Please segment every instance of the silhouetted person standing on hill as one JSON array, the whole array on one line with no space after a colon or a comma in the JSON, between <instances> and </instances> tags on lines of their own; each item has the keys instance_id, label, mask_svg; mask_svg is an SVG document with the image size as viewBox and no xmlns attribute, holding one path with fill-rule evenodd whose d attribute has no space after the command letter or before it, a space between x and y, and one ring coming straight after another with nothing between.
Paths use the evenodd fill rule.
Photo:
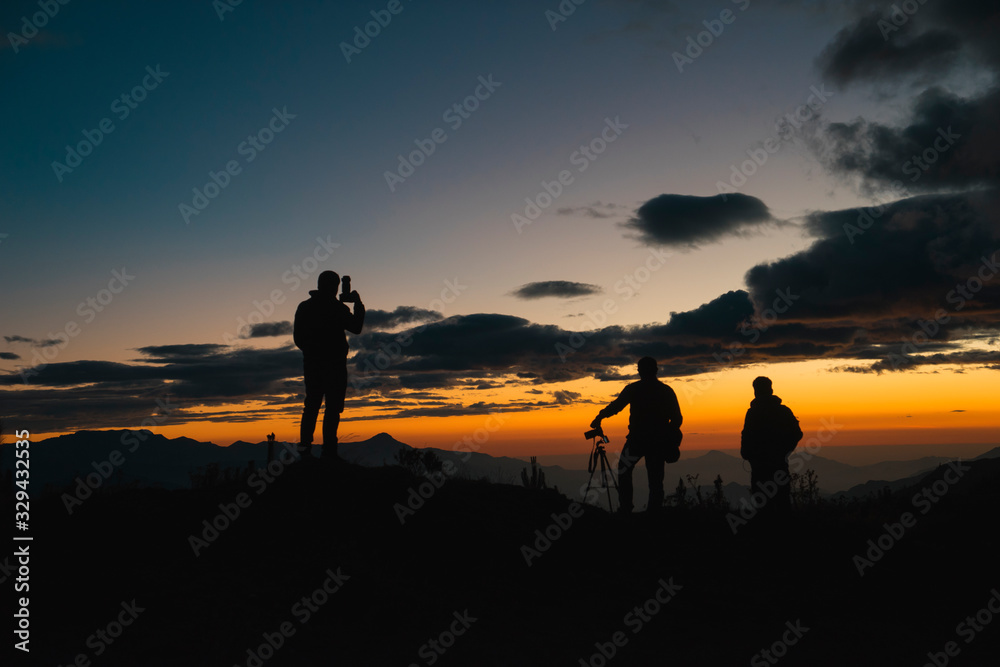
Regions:
<instances>
[{"instance_id":1,"label":"silhouetted person standing on hill","mask_svg":"<svg viewBox=\"0 0 1000 667\"><path fill-rule=\"evenodd\" d=\"M773 393L771 379L761 376L752 381L755 395L747 412L741 438L741 456L751 464L751 485L753 493L762 493L767 500L761 510L762 514L773 515L787 513L790 509L790 478L787 457L795 448L803 435L798 422L791 410Z\"/></svg>"},{"instance_id":2,"label":"silhouetted person standing on hill","mask_svg":"<svg viewBox=\"0 0 1000 667\"><path fill-rule=\"evenodd\" d=\"M310 298L300 303L295 316L293 335L296 346L303 351L305 394L305 404L301 421L299 450L305 456L311 456L311 446L320 407L326 401L323 424L323 457L337 459L337 431L344 406L347 384L347 354L349 348L344 331L360 334L364 323L365 309L356 291L352 291L347 298L355 303L353 314L348 306L336 297L341 278L334 271L323 271L318 278L318 289L310 291Z\"/></svg>"},{"instance_id":3,"label":"silhouetted person standing on hill","mask_svg":"<svg viewBox=\"0 0 1000 667\"><path fill-rule=\"evenodd\" d=\"M661 509L664 496L663 480L665 463L678 461L682 417L676 395L672 389L657 378L657 361L650 357L644 357L638 361L639 381L627 385L617 398L600 411L591 424L591 428L600 428L602 420L616 414L630 404L629 432L618 463L620 512L627 513L633 510L633 492L632 475L634 467L640 458L645 457L649 487L648 512Z\"/></svg>"}]
</instances>

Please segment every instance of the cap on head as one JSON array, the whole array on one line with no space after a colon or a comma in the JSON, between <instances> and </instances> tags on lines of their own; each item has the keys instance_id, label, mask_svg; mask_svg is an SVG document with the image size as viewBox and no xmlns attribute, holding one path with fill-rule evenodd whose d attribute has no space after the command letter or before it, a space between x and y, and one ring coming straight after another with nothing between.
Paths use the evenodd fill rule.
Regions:
<instances>
[{"instance_id":1,"label":"cap on head","mask_svg":"<svg viewBox=\"0 0 1000 667\"><path fill-rule=\"evenodd\" d=\"M318 277L318 288L320 292L328 292L335 295L340 285L340 277L336 272L327 270L322 272Z\"/></svg>"},{"instance_id":2,"label":"cap on head","mask_svg":"<svg viewBox=\"0 0 1000 667\"><path fill-rule=\"evenodd\" d=\"M755 395L762 396L771 395L773 392L771 380L764 376L760 376L755 378L752 384L754 389Z\"/></svg>"},{"instance_id":3,"label":"cap on head","mask_svg":"<svg viewBox=\"0 0 1000 667\"><path fill-rule=\"evenodd\" d=\"M638 372L641 378L655 378L658 371L657 363L655 359L649 356L641 358L638 362Z\"/></svg>"}]
</instances>

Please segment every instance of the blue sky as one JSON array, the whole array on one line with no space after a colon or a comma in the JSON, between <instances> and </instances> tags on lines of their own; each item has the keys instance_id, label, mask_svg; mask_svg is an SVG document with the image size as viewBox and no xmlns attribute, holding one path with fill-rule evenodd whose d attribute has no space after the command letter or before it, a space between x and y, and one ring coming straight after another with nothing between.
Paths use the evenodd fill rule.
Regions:
<instances>
[{"instance_id":1,"label":"blue sky","mask_svg":"<svg viewBox=\"0 0 1000 667\"><path fill-rule=\"evenodd\" d=\"M456 304L457 313L524 308L528 317L543 318L546 309L504 300L504 294L527 281L567 277L589 283L612 283L633 268L645 253L610 223L555 215L554 208L581 206L599 200L631 208L663 191L710 195L752 144L774 134L775 117L803 103L818 80L809 58L833 28L809 14L786 15L767 7L736 10L736 21L682 74L666 50L644 36L606 33L636 16L629 8L585 3L554 31L537 3L453 4L445 9L411 2L348 64L339 46L381 6L362 3L293 3L279 8L245 1L219 19L210 3L64 5L45 29L59 38L3 51L5 89L21 91L2 131L7 273L20 287L3 309L37 337L72 315L75 304L104 285L111 269L126 265L140 276L106 318L154 340L163 329L154 314L168 312L175 321L236 317L276 286L275 279L312 251L317 235L341 244L343 253L333 268L350 270L364 296L386 306L430 303L444 279L459 276L475 287L475 303ZM569 164L571 154L616 117L629 127L533 226L518 236L509 218ZM802 188L815 196L830 186L799 171L793 146L746 188L789 216L802 213ZM449 136L407 182L390 192L383 174L439 126ZM178 208L233 158L243 171L187 225ZM116 127L81 165L58 181L51 165L107 117ZM236 151L241 142L267 125L275 107L296 116L252 164ZM442 119L443 111L474 92L482 75L502 84L456 131ZM123 121L111 108L113 101L142 81L147 65L170 73ZM696 306L738 277L759 256L759 250L675 303L677 309ZM798 24L787 43L775 44L768 33L781 20ZM660 38L684 48L684 24ZM659 311L631 314L634 323L664 319ZM189 333L190 342L204 342L201 327ZM4 26L19 18L11 6ZM177 297L197 293L197 303ZM686 11L697 22L698 7Z\"/></svg>"}]
</instances>

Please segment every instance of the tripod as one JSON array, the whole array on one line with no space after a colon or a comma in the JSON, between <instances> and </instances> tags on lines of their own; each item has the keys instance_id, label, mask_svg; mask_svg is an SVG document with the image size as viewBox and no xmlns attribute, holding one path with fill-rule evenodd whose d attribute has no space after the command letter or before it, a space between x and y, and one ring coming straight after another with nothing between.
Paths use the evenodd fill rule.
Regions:
<instances>
[{"instance_id":1,"label":"tripod","mask_svg":"<svg viewBox=\"0 0 1000 667\"><path fill-rule=\"evenodd\" d=\"M593 446L588 462L588 471L590 475L585 493L585 498L589 495L595 472L600 465L601 482L597 485L599 489L602 485L608 497L609 511L613 513L612 499L608 482L609 478L617 493L619 489L613 470L608 460L604 445L610 441L598 428L587 434L592 436L594 441Z\"/></svg>"}]
</instances>

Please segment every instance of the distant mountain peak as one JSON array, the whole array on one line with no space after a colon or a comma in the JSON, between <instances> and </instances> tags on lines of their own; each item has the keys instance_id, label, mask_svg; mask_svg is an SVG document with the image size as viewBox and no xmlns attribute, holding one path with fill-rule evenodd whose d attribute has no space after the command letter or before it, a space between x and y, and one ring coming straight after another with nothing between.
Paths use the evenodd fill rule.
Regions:
<instances>
[{"instance_id":1,"label":"distant mountain peak","mask_svg":"<svg viewBox=\"0 0 1000 667\"><path fill-rule=\"evenodd\" d=\"M365 440L341 443L341 444L346 445L386 446L400 446L409 448L410 446L396 439L388 433L381 432Z\"/></svg>"},{"instance_id":2,"label":"distant mountain peak","mask_svg":"<svg viewBox=\"0 0 1000 667\"><path fill-rule=\"evenodd\" d=\"M716 458L723 457L726 459L737 459L738 457L719 450L710 450L704 454L703 457L709 457Z\"/></svg>"}]
</instances>

